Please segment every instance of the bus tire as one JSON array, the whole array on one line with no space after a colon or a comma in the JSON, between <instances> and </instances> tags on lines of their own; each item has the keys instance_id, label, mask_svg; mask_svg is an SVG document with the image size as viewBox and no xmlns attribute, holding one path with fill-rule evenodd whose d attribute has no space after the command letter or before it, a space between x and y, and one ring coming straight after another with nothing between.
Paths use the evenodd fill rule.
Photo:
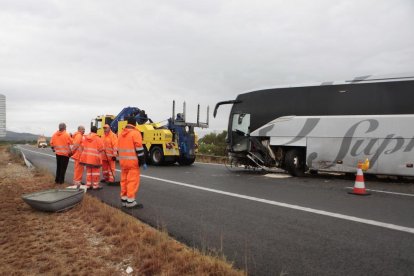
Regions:
<instances>
[{"instance_id":1,"label":"bus tire","mask_svg":"<svg viewBox=\"0 0 414 276\"><path fill-rule=\"evenodd\" d=\"M302 150L298 149L291 149L286 153L285 158L285 168L291 175L299 177L304 176L305 172L305 159L304 157L305 155Z\"/></svg>"},{"instance_id":2,"label":"bus tire","mask_svg":"<svg viewBox=\"0 0 414 276\"><path fill-rule=\"evenodd\" d=\"M318 175L319 171L318 173L318 170L312 169L308 171L310 172L309 173L312 175Z\"/></svg>"},{"instance_id":3,"label":"bus tire","mask_svg":"<svg viewBox=\"0 0 414 276\"><path fill-rule=\"evenodd\" d=\"M158 146L155 146L151 149L150 154L150 160L152 165L158 166L163 164L164 160L164 154L162 148Z\"/></svg>"}]
</instances>

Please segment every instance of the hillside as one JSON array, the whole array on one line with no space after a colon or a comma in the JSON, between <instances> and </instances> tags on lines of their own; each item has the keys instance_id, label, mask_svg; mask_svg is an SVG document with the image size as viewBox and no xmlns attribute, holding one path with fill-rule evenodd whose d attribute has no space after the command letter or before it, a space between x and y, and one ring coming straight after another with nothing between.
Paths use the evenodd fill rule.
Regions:
<instances>
[{"instance_id":1,"label":"hillside","mask_svg":"<svg viewBox=\"0 0 414 276\"><path fill-rule=\"evenodd\" d=\"M39 135L28 133L21 133L10 131L6 131L6 136L4 137L0 137L0 141L37 141Z\"/></svg>"}]
</instances>

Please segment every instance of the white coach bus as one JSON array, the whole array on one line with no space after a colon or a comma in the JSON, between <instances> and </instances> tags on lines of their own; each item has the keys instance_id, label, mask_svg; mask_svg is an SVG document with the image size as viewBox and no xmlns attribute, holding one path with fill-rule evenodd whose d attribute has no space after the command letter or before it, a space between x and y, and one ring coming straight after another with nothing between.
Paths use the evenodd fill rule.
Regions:
<instances>
[{"instance_id":1,"label":"white coach bus","mask_svg":"<svg viewBox=\"0 0 414 276\"><path fill-rule=\"evenodd\" d=\"M315 171L355 172L358 161L370 160L370 167L366 173L409 176L414 176L414 75L400 76L383 77L365 76L340 83L328 82L312 86L279 88L255 91L238 95L236 99L217 103L214 112L215 117L219 105L232 104L228 126L227 149L231 160L238 164L266 168L278 167L288 171L293 175L300 176L308 170Z\"/></svg>"}]
</instances>

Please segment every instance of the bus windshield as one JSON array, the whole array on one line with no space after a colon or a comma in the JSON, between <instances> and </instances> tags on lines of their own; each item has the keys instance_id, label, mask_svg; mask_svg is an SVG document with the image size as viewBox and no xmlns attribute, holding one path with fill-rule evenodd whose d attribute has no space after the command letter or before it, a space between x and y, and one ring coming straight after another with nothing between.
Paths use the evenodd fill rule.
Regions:
<instances>
[{"instance_id":1,"label":"bus windshield","mask_svg":"<svg viewBox=\"0 0 414 276\"><path fill-rule=\"evenodd\" d=\"M232 127L232 131L244 136L249 134L250 132L250 114L242 113L240 114L233 114Z\"/></svg>"}]
</instances>

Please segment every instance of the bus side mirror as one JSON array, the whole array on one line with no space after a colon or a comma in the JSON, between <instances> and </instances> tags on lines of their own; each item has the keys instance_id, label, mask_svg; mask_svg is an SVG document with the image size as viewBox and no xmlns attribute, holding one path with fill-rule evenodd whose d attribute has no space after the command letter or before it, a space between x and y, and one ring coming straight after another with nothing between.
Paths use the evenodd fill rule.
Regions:
<instances>
[{"instance_id":1,"label":"bus side mirror","mask_svg":"<svg viewBox=\"0 0 414 276\"><path fill-rule=\"evenodd\" d=\"M238 119L238 123L239 125L242 124L243 120L243 119L246 114L240 114Z\"/></svg>"}]
</instances>

